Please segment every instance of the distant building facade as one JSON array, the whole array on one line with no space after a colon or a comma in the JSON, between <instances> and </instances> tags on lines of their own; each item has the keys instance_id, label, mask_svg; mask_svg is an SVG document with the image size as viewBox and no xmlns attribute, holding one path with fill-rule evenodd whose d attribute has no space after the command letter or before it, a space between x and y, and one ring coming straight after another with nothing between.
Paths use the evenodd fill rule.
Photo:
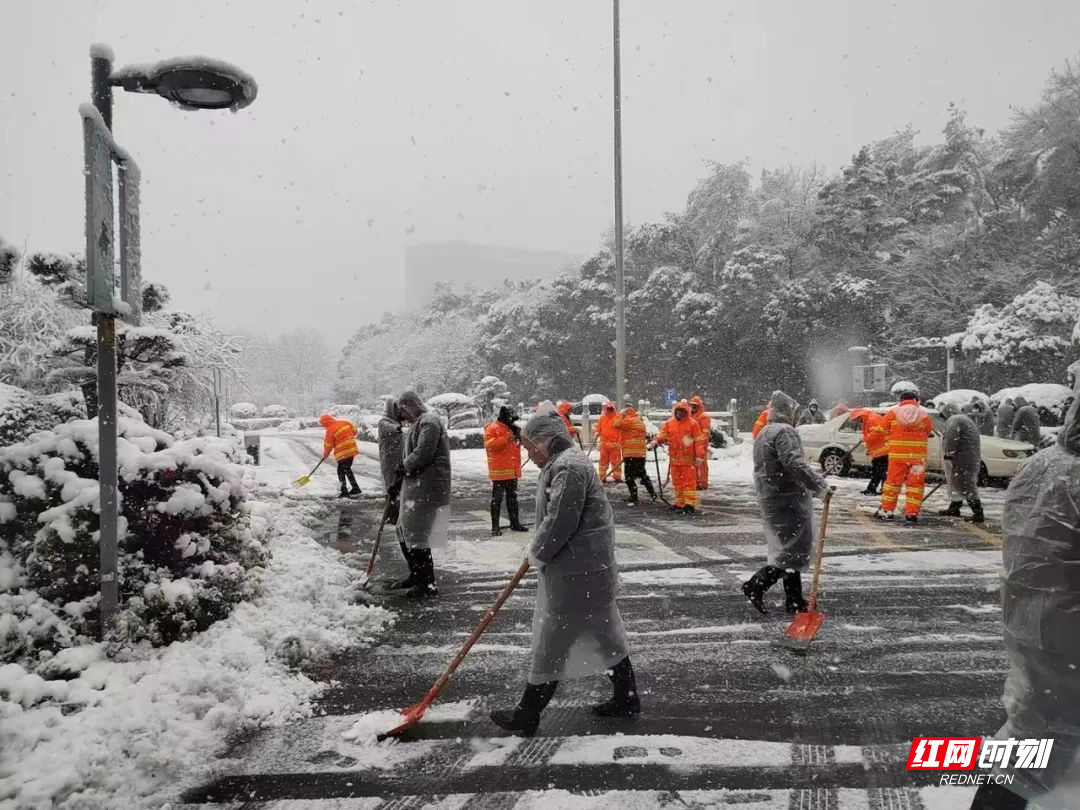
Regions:
<instances>
[{"instance_id":1,"label":"distant building facade","mask_svg":"<svg viewBox=\"0 0 1080 810\"><path fill-rule=\"evenodd\" d=\"M476 289L489 289L499 287L506 280L515 281L550 278L580 261L580 257L567 253L475 244L467 242L450 241L418 244L406 246L405 278L406 298L410 306L426 303L432 298L436 283L443 282L455 289L471 286Z\"/></svg>"}]
</instances>

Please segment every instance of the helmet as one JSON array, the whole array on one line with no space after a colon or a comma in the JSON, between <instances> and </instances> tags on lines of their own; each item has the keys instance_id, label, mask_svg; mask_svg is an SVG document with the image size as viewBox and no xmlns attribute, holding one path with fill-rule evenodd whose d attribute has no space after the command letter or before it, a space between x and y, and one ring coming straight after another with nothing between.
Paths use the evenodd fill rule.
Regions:
<instances>
[{"instance_id":1,"label":"helmet","mask_svg":"<svg viewBox=\"0 0 1080 810\"><path fill-rule=\"evenodd\" d=\"M903 380L895 383L891 388L891 393L900 400L911 399L920 399L920 388L914 383L907 380Z\"/></svg>"}]
</instances>

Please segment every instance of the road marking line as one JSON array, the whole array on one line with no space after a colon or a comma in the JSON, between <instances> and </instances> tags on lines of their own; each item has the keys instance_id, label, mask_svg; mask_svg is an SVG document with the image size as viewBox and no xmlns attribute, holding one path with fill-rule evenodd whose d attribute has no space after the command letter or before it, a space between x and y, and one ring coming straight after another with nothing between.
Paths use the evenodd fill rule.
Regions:
<instances>
[{"instance_id":1,"label":"road marking line","mask_svg":"<svg viewBox=\"0 0 1080 810\"><path fill-rule=\"evenodd\" d=\"M872 519L860 511L856 513L856 518L867 530L872 540L879 544L895 550L906 550L906 547L899 544L888 538L884 532L873 524Z\"/></svg>"},{"instance_id":2,"label":"road marking line","mask_svg":"<svg viewBox=\"0 0 1080 810\"><path fill-rule=\"evenodd\" d=\"M1001 535L995 534L979 526L965 522L960 524L963 529L969 533L984 540L998 548L1002 548L1003 542Z\"/></svg>"}]
</instances>

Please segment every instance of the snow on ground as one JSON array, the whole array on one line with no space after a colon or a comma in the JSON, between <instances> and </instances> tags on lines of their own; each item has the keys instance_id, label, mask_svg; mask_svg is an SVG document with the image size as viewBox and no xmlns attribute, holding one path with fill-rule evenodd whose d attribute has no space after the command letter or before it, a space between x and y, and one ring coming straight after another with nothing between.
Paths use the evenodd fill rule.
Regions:
<instances>
[{"instance_id":1,"label":"snow on ground","mask_svg":"<svg viewBox=\"0 0 1080 810\"><path fill-rule=\"evenodd\" d=\"M97 646L79 657L85 667L75 680L46 682L14 665L0 667L0 805L20 807L98 808L157 806L183 786L206 780L219 765L230 736L245 730L281 725L311 714L311 700L323 688L288 663L323 657L354 645L369 645L393 617L385 609L352 604L356 578L337 552L319 545L300 524L313 506L254 503L255 528L267 534L272 557L261 577L261 594L252 602L239 604L231 616L188 641L156 649L140 647L106 661Z\"/></svg>"}]
</instances>

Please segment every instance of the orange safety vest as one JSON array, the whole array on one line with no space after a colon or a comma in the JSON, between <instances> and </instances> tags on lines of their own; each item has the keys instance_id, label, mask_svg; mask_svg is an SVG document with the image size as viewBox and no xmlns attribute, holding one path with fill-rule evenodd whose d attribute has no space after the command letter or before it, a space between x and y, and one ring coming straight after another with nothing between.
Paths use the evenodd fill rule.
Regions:
<instances>
[{"instance_id":1,"label":"orange safety vest","mask_svg":"<svg viewBox=\"0 0 1080 810\"><path fill-rule=\"evenodd\" d=\"M519 444L515 441L513 433L508 426L496 420L484 428L484 445L487 457L489 479L493 481L515 480L521 477L521 452Z\"/></svg>"},{"instance_id":2,"label":"orange safety vest","mask_svg":"<svg viewBox=\"0 0 1080 810\"><path fill-rule=\"evenodd\" d=\"M325 424L325 431L323 451L323 457L328 456L332 450L336 463L359 455L359 449L356 441L357 431L354 425L346 420L332 420Z\"/></svg>"},{"instance_id":3,"label":"orange safety vest","mask_svg":"<svg viewBox=\"0 0 1080 810\"><path fill-rule=\"evenodd\" d=\"M709 442L711 438L711 428L712 422L711 418L705 411L705 405L700 396L695 395L690 401L690 406L697 405L700 409L697 414L691 414L691 418L697 422L702 432L702 449L701 454L703 458L706 455Z\"/></svg>"},{"instance_id":4,"label":"orange safety vest","mask_svg":"<svg viewBox=\"0 0 1080 810\"><path fill-rule=\"evenodd\" d=\"M863 441L869 456L872 460L882 457L888 453L888 429L884 424L884 417L867 408L857 408L849 412L849 417L861 419L861 426Z\"/></svg>"},{"instance_id":5,"label":"orange safety vest","mask_svg":"<svg viewBox=\"0 0 1080 810\"><path fill-rule=\"evenodd\" d=\"M882 418L882 424L888 435L887 447L890 460L917 461L925 461L928 451L928 439L933 430L933 423L928 411L913 400L905 400L891 408Z\"/></svg>"},{"instance_id":6,"label":"orange safety vest","mask_svg":"<svg viewBox=\"0 0 1080 810\"><path fill-rule=\"evenodd\" d=\"M701 440L701 428L691 415L689 405L686 400L681 400L673 406L673 411L683 409L687 414L686 418L680 421L674 416L665 422L655 440L656 444L667 444L669 455L669 464L674 465L688 464L693 466L699 457L703 455L703 446Z\"/></svg>"},{"instance_id":7,"label":"orange safety vest","mask_svg":"<svg viewBox=\"0 0 1080 810\"><path fill-rule=\"evenodd\" d=\"M597 433L600 440L601 446L614 447L619 447L621 444L621 431L622 417L616 412L609 412L606 408L605 411L598 421L597 426Z\"/></svg>"},{"instance_id":8,"label":"orange safety vest","mask_svg":"<svg viewBox=\"0 0 1080 810\"><path fill-rule=\"evenodd\" d=\"M632 407L627 407L623 412L621 426L621 445L624 458L644 458L646 454L647 434L644 422Z\"/></svg>"},{"instance_id":9,"label":"orange safety vest","mask_svg":"<svg viewBox=\"0 0 1080 810\"><path fill-rule=\"evenodd\" d=\"M771 407L766 407L758 416L752 428L752 437L756 439L759 434L767 424L771 411Z\"/></svg>"}]
</instances>

